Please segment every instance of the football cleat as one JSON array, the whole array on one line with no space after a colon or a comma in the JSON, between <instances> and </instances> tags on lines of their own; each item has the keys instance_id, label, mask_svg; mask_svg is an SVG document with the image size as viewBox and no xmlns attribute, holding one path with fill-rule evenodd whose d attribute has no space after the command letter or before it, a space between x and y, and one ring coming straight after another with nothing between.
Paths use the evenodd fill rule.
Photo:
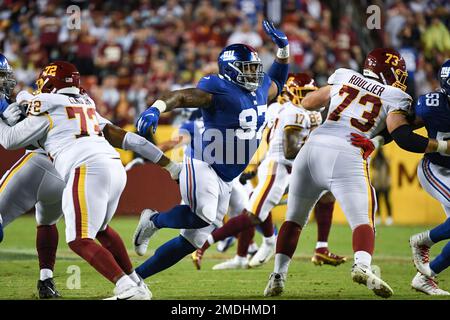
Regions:
<instances>
[{"instance_id":1,"label":"football cleat","mask_svg":"<svg viewBox=\"0 0 450 320\"><path fill-rule=\"evenodd\" d=\"M346 262L347 258L345 257L336 255L332 253L327 249L329 248L320 248L315 250L314 254L311 260L314 264L320 266L324 264L335 266L337 266Z\"/></svg>"},{"instance_id":2,"label":"football cleat","mask_svg":"<svg viewBox=\"0 0 450 320\"><path fill-rule=\"evenodd\" d=\"M439 288L437 283L434 277L429 277L418 272L414 278L413 279L411 284L412 288L416 290L417 291L422 292L428 295L450 295L450 293L446 291Z\"/></svg>"},{"instance_id":3,"label":"football cleat","mask_svg":"<svg viewBox=\"0 0 450 320\"><path fill-rule=\"evenodd\" d=\"M271 273L269 277L269 281L264 291L264 296L266 297L273 296L277 296L281 295L284 290L285 284L285 277L283 274L277 273Z\"/></svg>"},{"instance_id":4,"label":"football cleat","mask_svg":"<svg viewBox=\"0 0 450 320\"><path fill-rule=\"evenodd\" d=\"M149 297L148 301L149 300L153 299L152 298L152 292L150 290L148 286L144 281L145 280L141 280L138 284L138 288L139 286L142 290L146 291Z\"/></svg>"},{"instance_id":5,"label":"football cleat","mask_svg":"<svg viewBox=\"0 0 450 320\"><path fill-rule=\"evenodd\" d=\"M253 268L254 267L258 267L268 262L275 253L275 247L276 243L275 238L270 241L264 240L257 252L256 253L252 258L249 263L249 266Z\"/></svg>"},{"instance_id":6,"label":"football cleat","mask_svg":"<svg viewBox=\"0 0 450 320\"><path fill-rule=\"evenodd\" d=\"M37 287L39 299L50 299L57 298L61 297L61 296L57 290L54 282L53 278L49 278L45 280L38 280L37 285Z\"/></svg>"},{"instance_id":7,"label":"football cleat","mask_svg":"<svg viewBox=\"0 0 450 320\"><path fill-rule=\"evenodd\" d=\"M431 278L432 274L429 264L429 257L430 247L424 243L424 239L428 238L428 231L427 231L411 236L409 242L412 252L413 257L413 261L417 270L421 273Z\"/></svg>"},{"instance_id":8,"label":"football cleat","mask_svg":"<svg viewBox=\"0 0 450 320\"><path fill-rule=\"evenodd\" d=\"M351 275L354 282L365 285L377 295L384 298L388 298L392 296L393 292L392 288L385 282L381 278L374 274L370 267L362 264L354 264L351 271Z\"/></svg>"},{"instance_id":9,"label":"football cleat","mask_svg":"<svg viewBox=\"0 0 450 320\"><path fill-rule=\"evenodd\" d=\"M138 255L142 256L146 253L150 239L155 233L158 229L150 218L159 212L149 209L144 209L141 213L140 219L137 227L135 231L133 236L133 240L135 251Z\"/></svg>"},{"instance_id":10,"label":"football cleat","mask_svg":"<svg viewBox=\"0 0 450 320\"><path fill-rule=\"evenodd\" d=\"M232 236L230 236L225 239L218 242L217 245L217 251L221 253L223 253L227 251L230 247L232 247L235 242L236 238Z\"/></svg>"},{"instance_id":11,"label":"football cleat","mask_svg":"<svg viewBox=\"0 0 450 320\"><path fill-rule=\"evenodd\" d=\"M203 255L203 251L200 249L198 249L191 254L191 258L193 262L193 263L197 270L200 270L201 268L201 264Z\"/></svg>"},{"instance_id":12,"label":"football cleat","mask_svg":"<svg viewBox=\"0 0 450 320\"><path fill-rule=\"evenodd\" d=\"M114 296L103 300L151 300L152 296L151 292L145 284L143 286L141 283L138 285L134 284L133 286L128 286L130 285L120 287L116 287L114 290Z\"/></svg>"},{"instance_id":13,"label":"football cleat","mask_svg":"<svg viewBox=\"0 0 450 320\"><path fill-rule=\"evenodd\" d=\"M215 270L221 270L240 269L247 269L248 267L248 259L237 256L236 256L235 257L222 263L214 265L212 269Z\"/></svg>"}]
</instances>

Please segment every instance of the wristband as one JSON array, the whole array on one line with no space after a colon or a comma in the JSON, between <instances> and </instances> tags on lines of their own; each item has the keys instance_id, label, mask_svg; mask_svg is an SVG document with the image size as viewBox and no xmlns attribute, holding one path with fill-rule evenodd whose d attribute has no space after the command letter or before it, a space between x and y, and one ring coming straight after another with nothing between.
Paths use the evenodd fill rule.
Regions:
<instances>
[{"instance_id":1,"label":"wristband","mask_svg":"<svg viewBox=\"0 0 450 320\"><path fill-rule=\"evenodd\" d=\"M289 57L289 44L282 48L279 48L277 52L276 57L280 59L285 59Z\"/></svg>"},{"instance_id":2,"label":"wristband","mask_svg":"<svg viewBox=\"0 0 450 320\"><path fill-rule=\"evenodd\" d=\"M166 110L167 106L165 102L162 100L158 100L151 106L156 108L161 112L159 113L163 113Z\"/></svg>"},{"instance_id":3,"label":"wristband","mask_svg":"<svg viewBox=\"0 0 450 320\"><path fill-rule=\"evenodd\" d=\"M437 143L438 143L437 150L436 152L441 153L447 153L447 141L442 140L438 140Z\"/></svg>"}]
</instances>

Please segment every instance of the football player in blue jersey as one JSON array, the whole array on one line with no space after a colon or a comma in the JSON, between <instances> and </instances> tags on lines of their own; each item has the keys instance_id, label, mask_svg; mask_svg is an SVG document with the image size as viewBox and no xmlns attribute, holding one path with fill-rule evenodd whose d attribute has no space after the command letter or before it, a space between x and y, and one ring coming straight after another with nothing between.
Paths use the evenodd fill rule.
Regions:
<instances>
[{"instance_id":1,"label":"football player in blue jersey","mask_svg":"<svg viewBox=\"0 0 450 320\"><path fill-rule=\"evenodd\" d=\"M447 216L447 220L442 224L434 228L412 236L410 240L414 263L418 271L411 284L414 289L430 295L450 295L450 293L439 288L435 280L436 276L450 265L450 242L445 245L442 251L433 261L429 262L429 250L436 243L450 238L450 155L440 152L426 153L418 167L418 177L422 186L427 192L441 203ZM437 91L420 96L415 106L416 122L426 128L429 138L440 140L450 140L450 60L447 60L440 69L438 76L440 81L441 89Z\"/></svg>"},{"instance_id":2,"label":"football player in blue jersey","mask_svg":"<svg viewBox=\"0 0 450 320\"><path fill-rule=\"evenodd\" d=\"M288 76L289 47L286 35L281 31L275 28L272 22L264 21L263 28L267 34L278 47L276 58L266 75L263 71L263 65L255 49L243 44L232 44L223 49L218 58L219 73L203 77L195 88L174 91L161 95L159 99L138 118L137 127L139 134L146 135L151 128L155 132L160 113L170 111L176 108L200 107L204 121L204 129L200 143L194 143L194 147L185 155L180 180L180 191L185 205L179 205L166 212L158 212L148 209L143 211L133 238L136 252L140 255L145 254L150 238L158 229L167 228L181 229L181 234L158 248L153 256L135 270L142 278L146 278L172 266L184 257L202 246L211 232L222 223L223 217L228 209L232 182L247 166L258 146L266 123L265 113L269 102L279 95Z\"/></svg>"}]
</instances>

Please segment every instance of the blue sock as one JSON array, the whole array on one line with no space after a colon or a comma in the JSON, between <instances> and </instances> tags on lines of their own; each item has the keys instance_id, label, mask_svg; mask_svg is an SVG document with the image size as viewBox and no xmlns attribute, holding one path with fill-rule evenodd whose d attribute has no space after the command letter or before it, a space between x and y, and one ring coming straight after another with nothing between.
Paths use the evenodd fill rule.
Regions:
<instances>
[{"instance_id":1,"label":"blue sock","mask_svg":"<svg viewBox=\"0 0 450 320\"><path fill-rule=\"evenodd\" d=\"M161 246L156 250L154 255L148 259L138 267L135 270L139 276L140 276L144 279L162 271L170 267L175 264L187 255L195 251L197 249L184 238L181 235L167 242Z\"/></svg>"},{"instance_id":2,"label":"blue sock","mask_svg":"<svg viewBox=\"0 0 450 320\"><path fill-rule=\"evenodd\" d=\"M450 239L450 218L448 218L445 222L431 230L429 234L430 235L430 239L435 243L436 243L443 240Z\"/></svg>"},{"instance_id":3,"label":"blue sock","mask_svg":"<svg viewBox=\"0 0 450 320\"><path fill-rule=\"evenodd\" d=\"M0 242L4 241L3 240L3 235L4 237L3 231L3 227L1 223L0 224Z\"/></svg>"},{"instance_id":4,"label":"blue sock","mask_svg":"<svg viewBox=\"0 0 450 320\"><path fill-rule=\"evenodd\" d=\"M442 250L441 254L436 257L430 264L430 267L434 273L438 274L444 270L449 266L450 266L450 242L446 244Z\"/></svg>"},{"instance_id":5,"label":"blue sock","mask_svg":"<svg viewBox=\"0 0 450 320\"><path fill-rule=\"evenodd\" d=\"M162 228L185 229L199 229L208 226L209 224L200 218L192 211L188 205L178 205L168 211L159 213L154 215L151 220L153 221L155 225L158 229Z\"/></svg>"}]
</instances>

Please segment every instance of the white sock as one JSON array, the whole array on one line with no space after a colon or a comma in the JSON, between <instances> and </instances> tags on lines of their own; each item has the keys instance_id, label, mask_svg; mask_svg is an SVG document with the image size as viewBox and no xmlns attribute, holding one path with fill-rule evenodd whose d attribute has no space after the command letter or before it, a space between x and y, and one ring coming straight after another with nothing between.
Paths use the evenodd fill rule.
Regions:
<instances>
[{"instance_id":1,"label":"white sock","mask_svg":"<svg viewBox=\"0 0 450 320\"><path fill-rule=\"evenodd\" d=\"M238 262L241 263L247 263L248 260L247 257L242 257L238 255L236 255L234 259Z\"/></svg>"},{"instance_id":2,"label":"white sock","mask_svg":"<svg viewBox=\"0 0 450 320\"><path fill-rule=\"evenodd\" d=\"M287 274L289 266L291 259L290 257L284 254L277 253L275 256L274 272L276 273Z\"/></svg>"},{"instance_id":3,"label":"white sock","mask_svg":"<svg viewBox=\"0 0 450 320\"><path fill-rule=\"evenodd\" d=\"M275 243L276 239L276 237L274 233L272 236L268 237L263 237L263 239L264 243L265 243L269 245L273 245Z\"/></svg>"},{"instance_id":4,"label":"white sock","mask_svg":"<svg viewBox=\"0 0 450 320\"><path fill-rule=\"evenodd\" d=\"M354 263L357 264L362 264L369 267L371 266L371 263L372 257L368 252L364 251L358 251L354 253Z\"/></svg>"},{"instance_id":5,"label":"white sock","mask_svg":"<svg viewBox=\"0 0 450 320\"><path fill-rule=\"evenodd\" d=\"M323 248L327 248L328 246L328 242L322 242L318 241L316 244L316 249Z\"/></svg>"},{"instance_id":6,"label":"white sock","mask_svg":"<svg viewBox=\"0 0 450 320\"><path fill-rule=\"evenodd\" d=\"M41 269L40 272L40 280L43 281L50 278L53 278L53 271L49 269Z\"/></svg>"},{"instance_id":7,"label":"white sock","mask_svg":"<svg viewBox=\"0 0 450 320\"><path fill-rule=\"evenodd\" d=\"M116 287L119 288L127 286L137 286L137 284L127 275L123 275L116 283Z\"/></svg>"},{"instance_id":8,"label":"white sock","mask_svg":"<svg viewBox=\"0 0 450 320\"><path fill-rule=\"evenodd\" d=\"M133 271L132 273L128 275L135 283L139 285L139 284L142 280L136 272L137 271Z\"/></svg>"}]
</instances>

